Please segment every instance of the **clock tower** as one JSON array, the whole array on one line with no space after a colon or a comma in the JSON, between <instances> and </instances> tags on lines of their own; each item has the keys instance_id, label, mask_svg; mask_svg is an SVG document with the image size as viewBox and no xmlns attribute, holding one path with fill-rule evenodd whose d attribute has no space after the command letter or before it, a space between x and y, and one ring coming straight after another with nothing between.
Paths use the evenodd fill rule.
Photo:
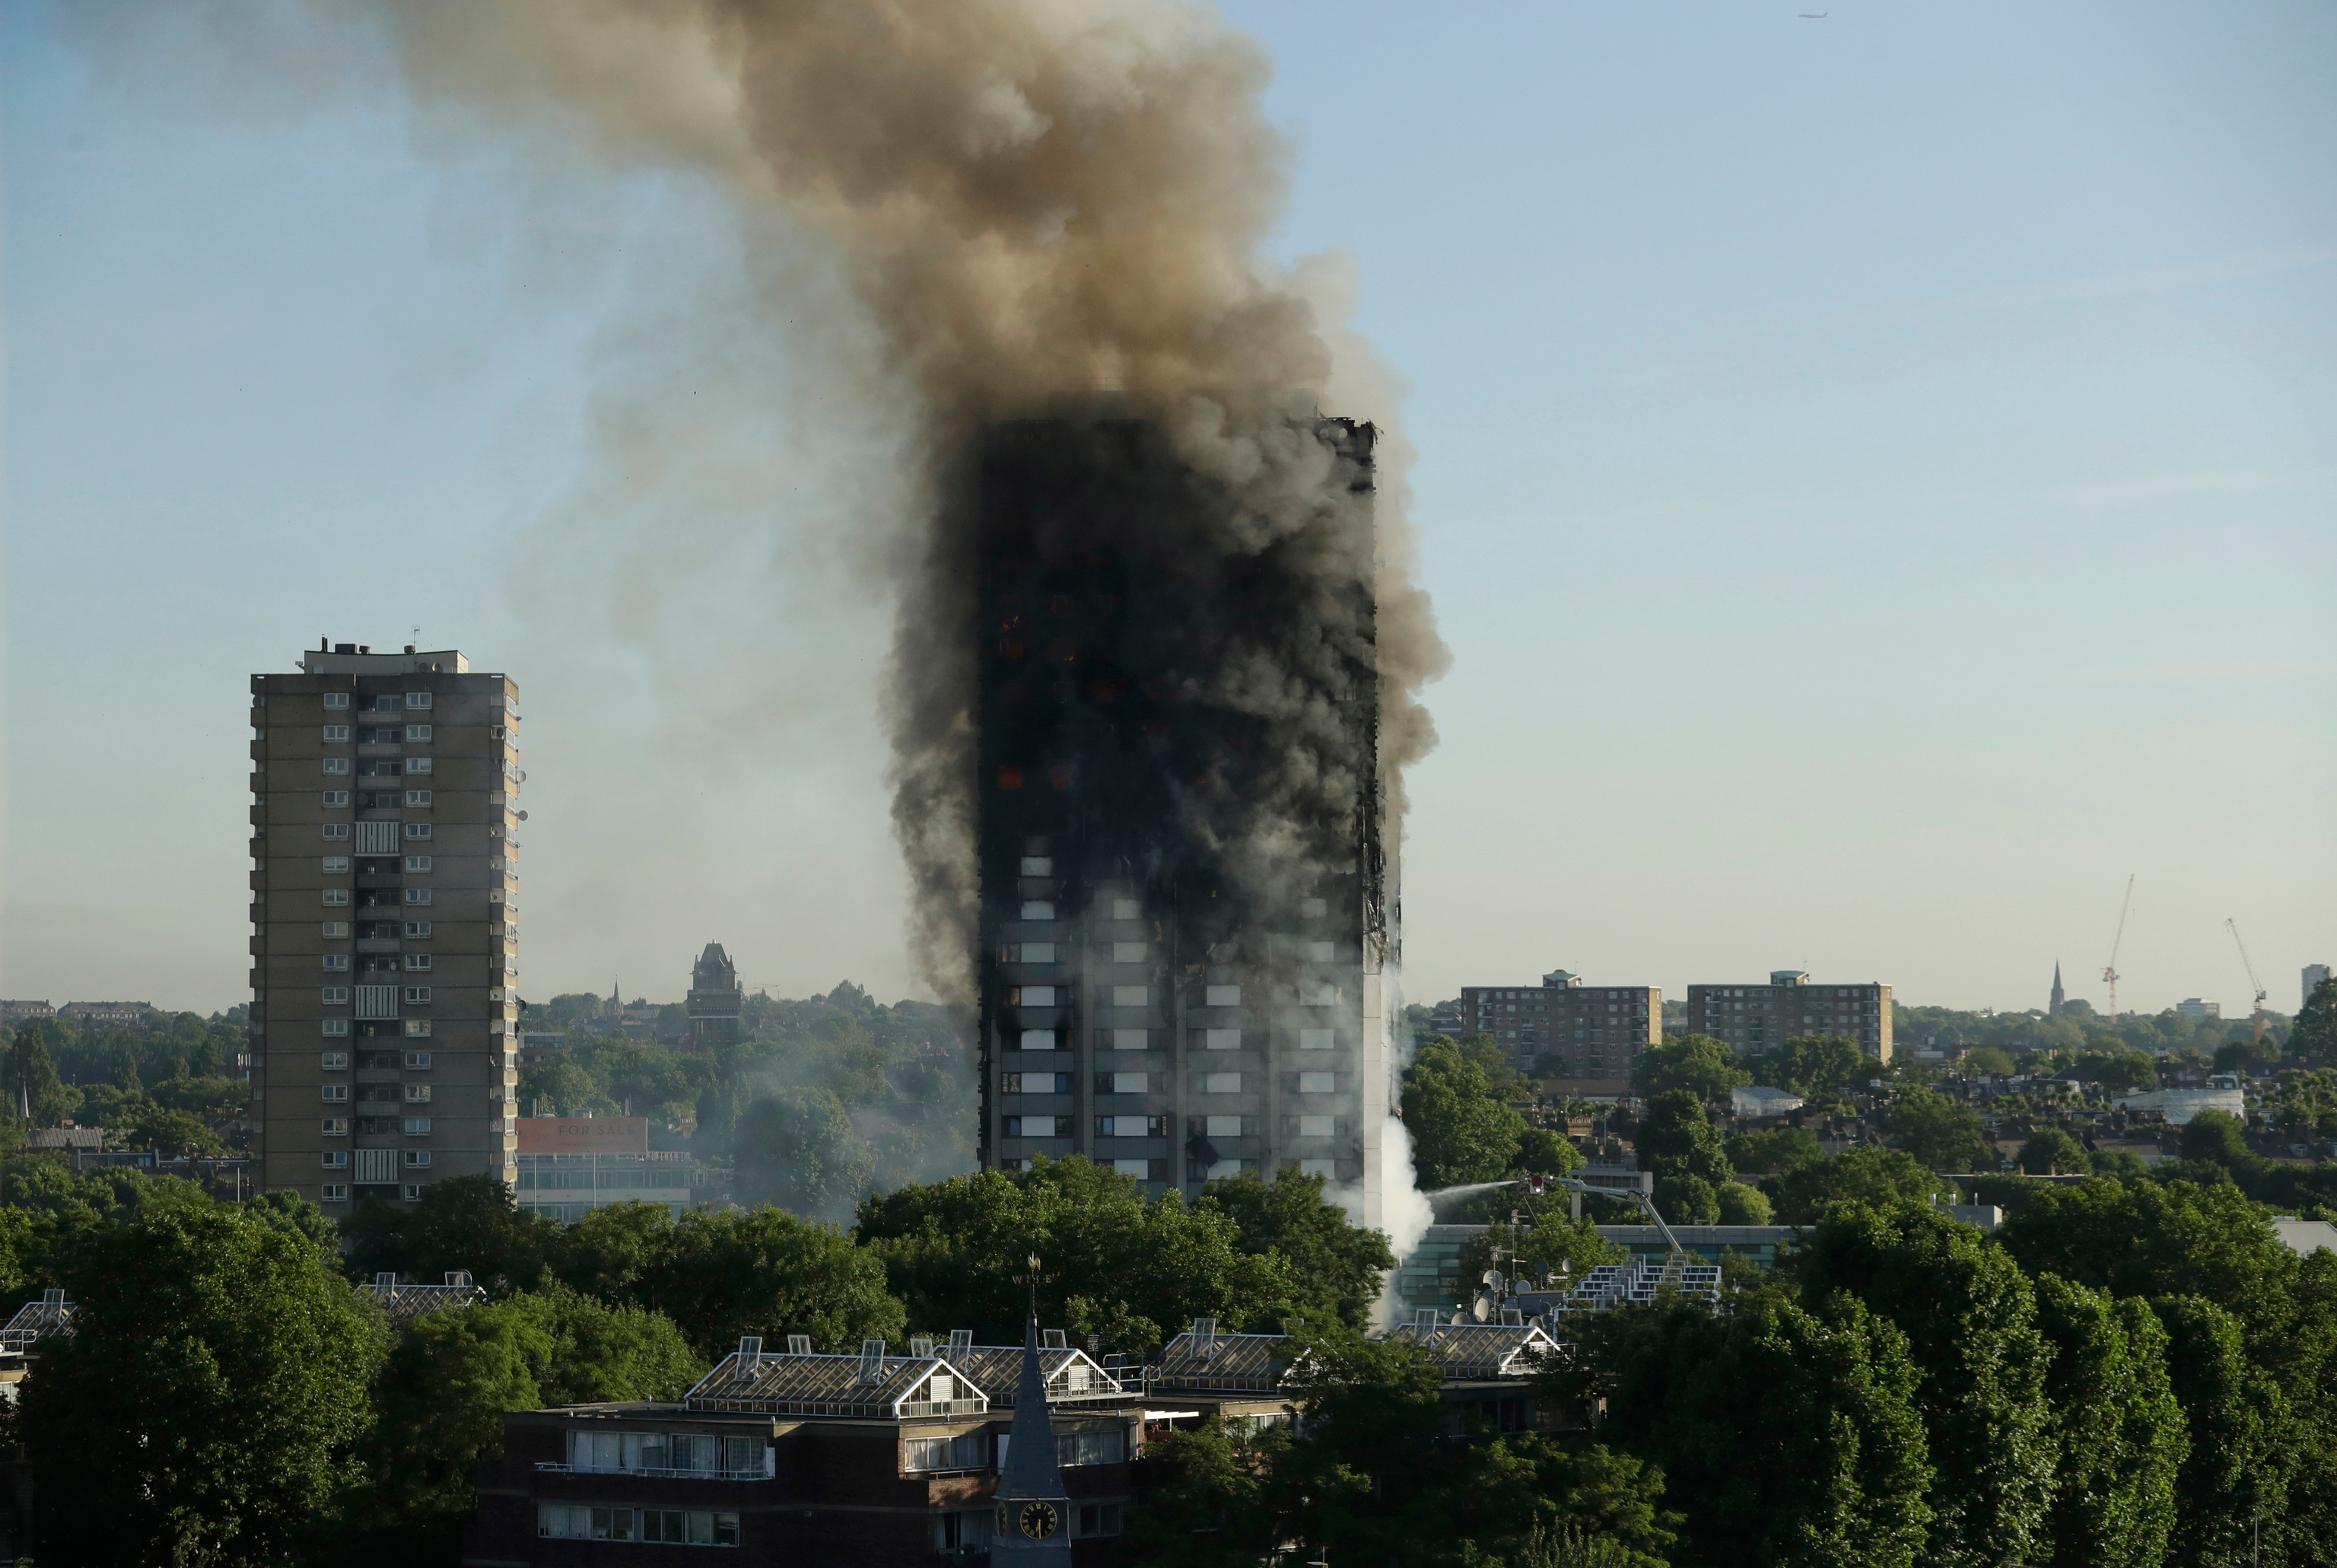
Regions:
<instances>
[{"instance_id":1,"label":"clock tower","mask_svg":"<svg viewBox=\"0 0 2337 1568\"><path fill-rule=\"evenodd\" d=\"M1071 1507L1061 1478L1048 1405L1034 1303L1026 1326L1026 1339L1007 1455L996 1488L991 1551L993 1565L1004 1555L1015 1564L1071 1563Z\"/></svg>"}]
</instances>

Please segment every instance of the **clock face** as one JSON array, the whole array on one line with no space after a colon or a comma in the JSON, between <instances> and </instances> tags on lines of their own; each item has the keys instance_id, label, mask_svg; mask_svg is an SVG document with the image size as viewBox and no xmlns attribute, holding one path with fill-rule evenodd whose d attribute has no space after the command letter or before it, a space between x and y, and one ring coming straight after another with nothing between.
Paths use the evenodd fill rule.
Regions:
<instances>
[{"instance_id":1,"label":"clock face","mask_svg":"<svg viewBox=\"0 0 2337 1568\"><path fill-rule=\"evenodd\" d=\"M1032 1502L1024 1505L1018 1517L1019 1527L1025 1535L1035 1540L1044 1540L1053 1535L1060 1527L1060 1515L1051 1503Z\"/></svg>"}]
</instances>

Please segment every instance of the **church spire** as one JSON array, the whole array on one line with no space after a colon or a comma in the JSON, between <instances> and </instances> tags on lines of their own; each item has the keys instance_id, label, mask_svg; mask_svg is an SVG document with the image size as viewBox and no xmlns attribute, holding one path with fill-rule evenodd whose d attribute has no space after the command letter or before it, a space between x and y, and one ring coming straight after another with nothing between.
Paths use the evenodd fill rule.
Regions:
<instances>
[{"instance_id":1,"label":"church spire","mask_svg":"<svg viewBox=\"0 0 2337 1568\"><path fill-rule=\"evenodd\" d=\"M1041 1352L1035 1302L1035 1288L1040 1261L1035 1255L1030 1259L1032 1302L1026 1324L1026 1340L1007 1453L994 1494L995 1510L992 1552L993 1563L1004 1553L1019 1563L1071 1563L1069 1498L1061 1482L1046 1395L1046 1377Z\"/></svg>"},{"instance_id":2,"label":"church spire","mask_svg":"<svg viewBox=\"0 0 2337 1568\"><path fill-rule=\"evenodd\" d=\"M2048 1014L2058 1016L2063 1010L2065 1000L2060 967L2057 959Z\"/></svg>"}]
</instances>

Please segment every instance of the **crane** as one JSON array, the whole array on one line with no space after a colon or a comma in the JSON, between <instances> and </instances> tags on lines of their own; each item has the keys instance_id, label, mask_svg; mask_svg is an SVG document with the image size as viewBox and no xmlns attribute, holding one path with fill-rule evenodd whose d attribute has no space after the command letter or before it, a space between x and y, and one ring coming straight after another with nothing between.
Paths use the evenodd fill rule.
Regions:
<instances>
[{"instance_id":1,"label":"crane","mask_svg":"<svg viewBox=\"0 0 2337 1568\"><path fill-rule=\"evenodd\" d=\"M2117 995L2117 984L2119 977L2116 968L2117 954L2122 943L2123 929L2130 906L2136 874L2130 874L2128 886L2124 897L2109 961L2102 975L2108 986L2108 1021L2113 1026L2118 1022L2118 1007Z\"/></svg>"},{"instance_id":2,"label":"crane","mask_svg":"<svg viewBox=\"0 0 2337 1568\"><path fill-rule=\"evenodd\" d=\"M2260 1045L2264 1035L2264 1004L2267 993L2254 969L2236 926L2235 918L2227 918L2226 925L2233 936L2254 991L2254 1039Z\"/></svg>"}]
</instances>

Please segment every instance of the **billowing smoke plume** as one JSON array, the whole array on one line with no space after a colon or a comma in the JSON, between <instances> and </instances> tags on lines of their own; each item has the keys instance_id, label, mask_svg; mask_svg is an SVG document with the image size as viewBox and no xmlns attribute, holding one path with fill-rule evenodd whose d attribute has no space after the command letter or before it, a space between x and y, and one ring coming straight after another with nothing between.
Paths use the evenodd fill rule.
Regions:
<instances>
[{"instance_id":1,"label":"billowing smoke plume","mask_svg":"<svg viewBox=\"0 0 2337 1568\"><path fill-rule=\"evenodd\" d=\"M1127 413L1167 430L1183 461L1226 492L1218 529L1183 546L1236 560L1300 548L1323 585L1286 605L1286 662L1243 661L1210 697L1304 737L1322 696L1305 652L1354 637L1320 612L1350 602L1337 585L1360 584L1375 604L1382 780L1392 817L1401 812L1401 772L1433 739L1416 691L1444 659L1423 596L1407 583L1401 461L1366 350L1320 316L1305 280L1268 265L1259 249L1285 207L1287 148L1259 109L1268 65L1257 46L1203 8L1169 0L463 0L458 4L385 4L371 12L386 24L411 91L423 104L506 121L572 122L611 161L688 168L719 181L747 211L768 212L832 247L880 361L851 392L892 399L913 425L927 524L891 544L900 602L890 687L896 825L915 887L920 960L944 995L965 999L976 895L973 845L974 598L937 493L945 466L982 426L1049 412L1066 395L1111 389ZM1382 425L1374 506L1325 512L1330 453L1312 436L1315 394L1329 412L1374 417ZM1298 819L1343 786L1318 776L1323 751L1294 742L1284 774L1266 780L1253 831L1265 841L1284 806ZM807 304L777 287L766 306L785 314Z\"/></svg>"}]
</instances>

